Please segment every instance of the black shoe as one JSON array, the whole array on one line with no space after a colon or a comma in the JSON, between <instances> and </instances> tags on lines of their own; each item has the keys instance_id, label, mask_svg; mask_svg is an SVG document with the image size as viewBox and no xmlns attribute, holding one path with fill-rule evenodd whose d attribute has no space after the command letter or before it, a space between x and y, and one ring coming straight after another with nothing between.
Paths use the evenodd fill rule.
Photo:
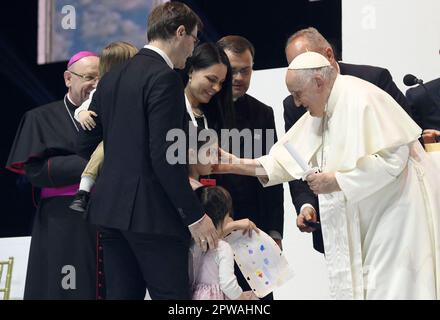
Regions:
<instances>
[{"instance_id":1,"label":"black shoe","mask_svg":"<svg viewBox=\"0 0 440 320\"><path fill-rule=\"evenodd\" d=\"M86 211L90 195L90 193L82 190L79 190L75 195L74 199L69 207L72 210L84 213Z\"/></svg>"}]
</instances>

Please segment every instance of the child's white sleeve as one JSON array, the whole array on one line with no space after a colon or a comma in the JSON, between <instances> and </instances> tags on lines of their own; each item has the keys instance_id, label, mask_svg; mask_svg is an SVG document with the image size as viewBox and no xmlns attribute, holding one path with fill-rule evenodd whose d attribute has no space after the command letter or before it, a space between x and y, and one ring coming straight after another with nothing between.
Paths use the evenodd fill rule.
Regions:
<instances>
[{"instance_id":1,"label":"child's white sleeve","mask_svg":"<svg viewBox=\"0 0 440 320\"><path fill-rule=\"evenodd\" d=\"M234 258L232 249L229 244L223 241L219 241L217 251L217 255L219 270L219 283L220 287L223 292L230 300L235 300L239 298L243 291L239 285L237 281L236 277L234 273Z\"/></svg>"},{"instance_id":2,"label":"child's white sleeve","mask_svg":"<svg viewBox=\"0 0 440 320\"><path fill-rule=\"evenodd\" d=\"M79 122L79 114L81 111L85 111L89 109L90 104L92 100L93 95L96 90L97 89L95 89L91 91L88 99L83 102L79 107L75 109L74 116L75 120Z\"/></svg>"}]
</instances>

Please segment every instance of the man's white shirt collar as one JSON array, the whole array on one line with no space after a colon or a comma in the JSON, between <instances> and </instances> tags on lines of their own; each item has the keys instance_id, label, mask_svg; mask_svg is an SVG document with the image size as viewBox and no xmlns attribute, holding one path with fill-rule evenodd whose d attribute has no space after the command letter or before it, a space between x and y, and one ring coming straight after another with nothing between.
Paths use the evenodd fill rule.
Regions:
<instances>
[{"instance_id":1,"label":"man's white shirt collar","mask_svg":"<svg viewBox=\"0 0 440 320\"><path fill-rule=\"evenodd\" d=\"M157 53L162 57L171 69L174 69L174 66L171 60L166 53L162 50L154 46L150 45L145 45L144 48L149 49L156 52Z\"/></svg>"}]
</instances>

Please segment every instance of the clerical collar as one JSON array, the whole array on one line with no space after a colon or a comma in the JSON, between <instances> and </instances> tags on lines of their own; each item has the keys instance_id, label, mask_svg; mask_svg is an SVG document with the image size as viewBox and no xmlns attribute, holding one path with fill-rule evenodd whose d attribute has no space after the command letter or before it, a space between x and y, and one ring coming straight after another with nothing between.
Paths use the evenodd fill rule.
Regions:
<instances>
[{"instance_id":1,"label":"clerical collar","mask_svg":"<svg viewBox=\"0 0 440 320\"><path fill-rule=\"evenodd\" d=\"M72 101L70 97L69 93L66 94L67 99L65 99L67 107L72 111L74 112L78 106L75 105Z\"/></svg>"},{"instance_id":2,"label":"clerical collar","mask_svg":"<svg viewBox=\"0 0 440 320\"><path fill-rule=\"evenodd\" d=\"M168 66L172 69L174 69L174 66L171 60L165 52L157 47L150 45L145 45L144 48L149 49L157 53L164 59Z\"/></svg>"},{"instance_id":3,"label":"clerical collar","mask_svg":"<svg viewBox=\"0 0 440 320\"><path fill-rule=\"evenodd\" d=\"M64 107L66 108L66 112L67 112L77 132L79 132L79 129L77 124L76 123L72 114L77 107L72 103L69 97L69 96L68 92L64 97L63 99Z\"/></svg>"}]
</instances>

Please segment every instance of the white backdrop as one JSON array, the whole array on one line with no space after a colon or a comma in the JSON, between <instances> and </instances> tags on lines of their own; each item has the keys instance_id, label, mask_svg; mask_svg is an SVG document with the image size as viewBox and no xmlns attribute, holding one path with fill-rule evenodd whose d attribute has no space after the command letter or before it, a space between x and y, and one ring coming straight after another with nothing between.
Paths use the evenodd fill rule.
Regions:
<instances>
[{"instance_id":1,"label":"white backdrop","mask_svg":"<svg viewBox=\"0 0 440 320\"><path fill-rule=\"evenodd\" d=\"M7 261L9 257L13 257L14 259L13 269L11 281L11 286L10 299L13 300L23 299L24 289L29 251L31 237L18 237L16 238L0 238L0 261ZM6 272L6 267L5 265L0 283L0 288L5 288ZM3 300L3 293L0 293L0 300Z\"/></svg>"},{"instance_id":2,"label":"white backdrop","mask_svg":"<svg viewBox=\"0 0 440 320\"><path fill-rule=\"evenodd\" d=\"M427 81L440 77L440 0L355 0L342 0L342 38L343 60L347 62L381 66L389 69L398 87L405 93L407 88L402 81L404 74L411 73L427 82Z\"/></svg>"}]
</instances>

